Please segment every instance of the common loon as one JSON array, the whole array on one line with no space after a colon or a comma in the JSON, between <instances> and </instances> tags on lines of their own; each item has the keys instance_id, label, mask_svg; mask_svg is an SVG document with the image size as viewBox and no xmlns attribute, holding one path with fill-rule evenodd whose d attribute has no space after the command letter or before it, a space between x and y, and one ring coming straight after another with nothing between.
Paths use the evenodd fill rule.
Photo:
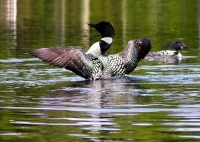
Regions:
<instances>
[{"instance_id":1,"label":"common loon","mask_svg":"<svg viewBox=\"0 0 200 142\"><path fill-rule=\"evenodd\" d=\"M31 54L37 57L42 60L50 63L51 65L70 70L83 78L92 80L105 79L112 77L125 76L123 75L128 74L132 72L137 66L140 60L144 58L151 48L151 43L150 39L146 38L141 38L143 39L139 39L131 40L129 41L127 47L121 52L117 54L105 56L101 55L97 56L91 55L93 54L88 54L83 51L81 47L75 46L58 47L44 48L33 50L29 52Z\"/></svg>"},{"instance_id":2,"label":"common loon","mask_svg":"<svg viewBox=\"0 0 200 142\"><path fill-rule=\"evenodd\" d=\"M87 24L90 26L94 28L101 34L102 38L101 40L93 44L87 52L87 54L91 54L95 56L99 56L100 54L104 56L107 56L106 52L110 47L112 44L113 43L115 34L113 26L108 22L102 21L96 24Z\"/></svg>"},{"instance_id":3,"label":"common loon","mask_svg":"<svg viewBox=\"0 0 200 142\"><path fill-rule=\"evenodd\" d=\"M145 60L152 61L156 60L154 61L161 61L165 62L170 63L180 62L182 60L182 56L181 53L178 52L178 50L185 49L189 49L189 47L184 44L181 40L174 40L170 42L169 42L166 48L166 50L164 50L157 52L149 52L144 59Z\"/></svg>"}]
</instances>

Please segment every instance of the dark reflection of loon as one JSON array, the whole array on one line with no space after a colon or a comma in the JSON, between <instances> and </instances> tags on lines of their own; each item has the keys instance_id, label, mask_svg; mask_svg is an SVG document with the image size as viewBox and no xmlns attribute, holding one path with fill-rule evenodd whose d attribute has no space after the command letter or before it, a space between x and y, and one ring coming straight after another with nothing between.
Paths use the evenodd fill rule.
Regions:
<instances>
[{"instance_id":1,"label":"dark reflection of loon","mask_svg":"<svg viewBox=\"0 0 200 142\"><path fill-rule=\"evenodd\" d=\"M101 130L106 130L109 132L116 132L120 130L120 124L117 124L113 119L118 115L127 115L117 109L123 109L122 105L131 104L136 104L134 101L134 97L138 96L139 94L137 87L135 80L127 77L122 78L105 80L89 81L84 81L74 82L66 87L52 91L52 97L56 97L67 98L63 104L63 99L58 99L58 101L52 105L55 105L61 107L77 107L77 110L75 112L85 113L87 118L70 118L70 120L74 120L76 124L77 124L83 127L82 129L88 130L88 131L97 133L101 133ZM87 109L83 111L80 108ZM130 112L128 115L131 115Z\"/></svg>"},{"instance_id":2,"label":"dark reflection of loon","mask_svg":"<svg viewBox=\"0 0 200 142\"><path fill-rule=\"evenodd\" d=\"M132 101L129 103L133 103L133 97L137 96L139 95L138 90L136 84L134 84L132 83L136 81L130 79L126 77L121 77L123 78L104 80L92 81L88 81L74 82L74 84L70 87L66 87L62 89L55 91L60 91L64 93L63 95L68 94L73 95L74 90L77 97L77 92L80 95L84 94L86 99L81 101L85 101L84 103L94 108L113 108L113 105L115 105L117 101L123 102L123 98L126 97L126 100Z\"/></svg>"}]
</instances>

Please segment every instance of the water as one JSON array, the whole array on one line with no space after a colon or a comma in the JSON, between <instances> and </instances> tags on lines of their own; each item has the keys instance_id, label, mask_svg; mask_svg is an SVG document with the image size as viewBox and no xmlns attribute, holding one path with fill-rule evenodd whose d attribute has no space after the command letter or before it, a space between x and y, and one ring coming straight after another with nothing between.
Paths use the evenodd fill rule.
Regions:
<instances>
[{"instance_id":1,"label":"water","mask_svg":"<svg viewBox=\"0 0 200 142\"><path fill-rule=\"evenodd\" d=\"M72 1L68 0L56 1L25 1L10 0L6 1L0 1L1 16L0 21L1 25L0 32L0 115L0 141L93 141L200 141L200 95L199 88L200 82L199 33L198 29L199 21L199 6L200 1L152 1L148 3L144 0L138 2L125 0L121 1L102 1L96 2L84 0L81 1L77 0ZM80 77L69 71L51 66L28 54L28 50L45 47L50 47L58 45L82 45L83 49L87 50L89 46L100 38L100 34L93 29L89 29L86 23L95 23L102 20L111 21L115 28L116 35L114 44L108 53L113 54L121 51L130 39L142 37L149 37L152 41L152 51L156 51L164 49L166 44L173 39L180 38L192 49L181 51L184 56L183 60L178 64L170 64L153 62L141 61L135 71L125 77L105 80L91 81L87 81ZM101 13L102 7L106 3L105 12Z\"/></svg>"}]
</instances>

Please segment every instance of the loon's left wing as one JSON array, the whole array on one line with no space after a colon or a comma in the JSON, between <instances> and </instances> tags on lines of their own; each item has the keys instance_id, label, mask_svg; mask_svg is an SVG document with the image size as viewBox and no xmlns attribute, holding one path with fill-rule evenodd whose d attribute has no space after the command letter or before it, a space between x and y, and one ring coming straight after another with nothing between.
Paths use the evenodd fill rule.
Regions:
<instances>
[{"instance_id":1,"label":"loon's left wing","mask_svg":"<svg viewBox=\"0 0 200 142\"><path fill-rule=\"evenodd\" d=\"M93 71L93 65L92 61L89 56L85 54L85 53L81 48L81 47L76 46L72 46L60 47L56 46L58 47L44 48L38 49L30 51L29 53L32 55L33 55L46 62L49 62L51 65L62 68L64 67L83 77L87 79L90 78L91 75Z\"/></svg>"}]
</instances>

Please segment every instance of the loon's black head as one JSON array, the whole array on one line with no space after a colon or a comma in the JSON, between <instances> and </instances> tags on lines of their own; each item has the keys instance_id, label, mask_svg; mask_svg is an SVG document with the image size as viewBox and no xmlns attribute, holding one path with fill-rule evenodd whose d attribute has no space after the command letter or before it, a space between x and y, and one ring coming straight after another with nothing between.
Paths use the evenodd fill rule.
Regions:
<instances>
[{"instance_id":1,"label":"loon's black head","mask_svg":"<svg viewBox=\"0 0 200 142\"><path fill-rule=\"evenodd\" d=\"M105 37L110 37L114 38L115 33L114 30L113 26L108 22L101 21L103 22L100 22L96 24L87 24L90 26L94 28L96 28L97 31L99 31L103 39Z\"/></svg>"},{"instance_id":2,"label":"loon's black head","mask_svg":"<svg viewBox=\"0 0 200 142\"><path fill-rule=\"evenodd\" d=\"M189 47L184 44L181 40L176 40L169 42L166 49L169 50L176 50L185 49L189 49Z\"/></svg>"},{"instance_id":3,"label":"loon's black head","mask_svg":"<svg viewBox=\"0 0 200 142\"><path fill-rule=\"evenodd\" d=\"M135 40L134 39L135 47L136 47L138 51L138 56L139 54L138 58L141 59L142 59L147 55L151 48L151 42L149 38L143 38Z\"/></svg>"}]
</instances>

